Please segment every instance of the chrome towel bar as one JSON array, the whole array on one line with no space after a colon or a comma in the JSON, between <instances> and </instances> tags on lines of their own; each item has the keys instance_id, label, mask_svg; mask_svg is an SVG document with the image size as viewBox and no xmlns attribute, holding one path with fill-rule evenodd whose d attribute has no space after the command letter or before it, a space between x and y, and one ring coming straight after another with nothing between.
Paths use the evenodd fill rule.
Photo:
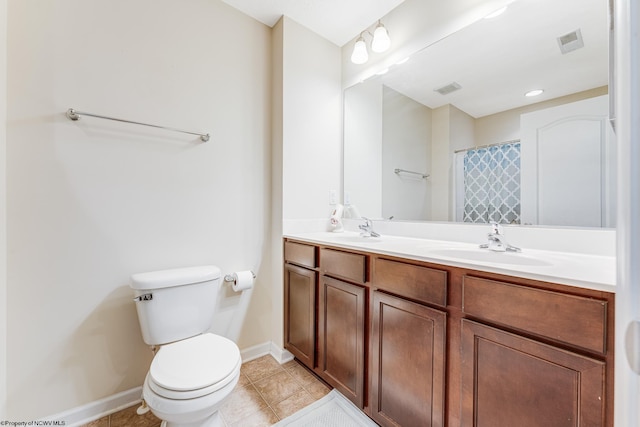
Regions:
<instances>
[{"instance_id":1,"label":"chrome towel bar","mask_svg":"<svg viewBox=\"0 0 640 427\"><path fill-rule=\"evenodd\" d=\"M201 141L205 142L209 141L210 137L209 133L205 134L196 132L192 132L174 128L144 123L122 119L105 116L86 112L79 111L72 108L69 108L66 113L66 115L70 120L77 121L82 115L97 118L132 124L140 125L150 127L162 129L176 132L199 136Z\"/></svg>"},{"instance_id":2,"label":"chrome towel bar","mask_svg":"<svg viewBox=\"0 0 640 427\"><path fill-rule=\"evenodd\" d=\"M421 176L421 178L425 179L429 177L430 175L417 172L396 168L395 170L394 168L394 173L399 175L401 173L412 174Z\"/></svg>"}]
</instances>

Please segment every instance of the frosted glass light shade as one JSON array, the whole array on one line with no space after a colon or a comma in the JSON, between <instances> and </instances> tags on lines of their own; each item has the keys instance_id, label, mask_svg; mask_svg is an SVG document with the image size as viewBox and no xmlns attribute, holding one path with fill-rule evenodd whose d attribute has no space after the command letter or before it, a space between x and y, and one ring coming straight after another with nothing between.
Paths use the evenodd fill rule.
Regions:
<instances>
[{"instance_id":1,"label":"frosted glass light shade","mask_svg":"<svg viewBox=\"0 0 640 427\"><path fill-rule=\"evenodd\" d=\"M365 64L368 60L368 54L365 41L363 37L359 37L356 42L351 56L351 61L356 64Z\"/></svg>"},{"instance_id":2,"label":"frosted glass light shade","mask_svg":"<svg viewBox=\"0 0 640 427\"><path fill-rule=\"evenodd\" d=\"M378 23L373 34L372 49L375 52L380 53L385 51L389 48L391 43L390 38L388 32L382 23Z\"/></svg>"}]
</instances>

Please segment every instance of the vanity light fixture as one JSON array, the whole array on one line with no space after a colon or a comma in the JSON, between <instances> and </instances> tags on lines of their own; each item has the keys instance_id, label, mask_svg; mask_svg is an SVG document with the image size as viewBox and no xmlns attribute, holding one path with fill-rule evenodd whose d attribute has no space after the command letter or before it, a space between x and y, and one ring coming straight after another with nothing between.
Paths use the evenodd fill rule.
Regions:
<instances>
[{"instance_id":1,"label":"vanity light fixture","mask_svg":"<svg viewBox=\"0 0 640 427\"><path fill-rule=\"evenodd\" d=\"M525 96L528 97L534 97L540 95L545 91L541 89L535 89L537 90L532 90L530 91L525 93Z\"/></svg>"},{"instance_id":2,"label":"vanity light fixture","mask_svg":"<svg viewBox=\"0 0 640 427\"><path fill-rule=\"evenodd\" d=\"M364 36L365 33L372 36L371 48L373 52L380 53L384 52L390 47L391 41L387 30L379 19L372 35L370 31L366 30L360 33L360 35L356 40L351 57L351 61L356 64L365 64L368 60L368 53Z\"/></svg>"},{"instance_id":3,"label":"vanity light fixture","mask_svg":"<svg viewBox=\"0 0 640 427\"><path fill-rule=\"evenodd\" d=\"M354 45L354 49L351 56L351 61L355 64L365 64L368 60L368 54L365 41L363 36L361 32L361 34Z\"/></svg>"},{"instance_id":4,"label":"vanity light fixture","mask_svg":"<svg viewBox=\"0 0 640 427\"><path fill-rule=\"evenodd\" d=\"M383 25L380 20L379 20L374 31L373 36L371 47L374 52L379 53L385 52L390 46L391 42L387 29Z\"/></svg>"}]
</instances>

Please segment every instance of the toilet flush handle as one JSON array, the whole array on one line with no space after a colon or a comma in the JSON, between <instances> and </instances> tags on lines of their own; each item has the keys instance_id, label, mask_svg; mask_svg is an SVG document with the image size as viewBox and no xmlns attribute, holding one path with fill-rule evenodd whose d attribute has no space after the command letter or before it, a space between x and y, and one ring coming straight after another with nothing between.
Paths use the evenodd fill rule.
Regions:
<instances>
[{"instance_id":1,"label":"toilet flush handle","mask_svg":"<svg viewBox=\"0 0 640 427\"><path fill-rule=\"evenodd\" d=\"M147 293L134 298L134 301L138 302L143 301L150 301L154 298L153 297L152 293Z\"/></svg>"}]
</instances>

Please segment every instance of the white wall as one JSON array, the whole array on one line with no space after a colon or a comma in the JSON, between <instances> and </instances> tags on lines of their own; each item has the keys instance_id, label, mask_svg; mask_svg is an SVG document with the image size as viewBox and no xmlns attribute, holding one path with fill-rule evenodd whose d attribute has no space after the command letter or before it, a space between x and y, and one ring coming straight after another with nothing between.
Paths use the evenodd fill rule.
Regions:
<instances>
[{"instance_id":1,"label":"white wall","mask_svg":"<svg viewBox=\"0 0 640 427\"><path fill-rule=\"evenodd\" d=\"M464 208L456 200L457 195L460 199L461 194L456 192L456 187L461 184L456 176L455 160L457 151L472 147L474 142L475 126L476 121L468 114L454 106L450 106L450 135L448 165L449 165L448 178L448 199L447 201L449 208L447 221L457 221L457 212Z\"/></svg>"},{"instance_id":2,"label":"white wall","mask_svg":"<svg viewBox=\"0 0 640 427\"><path fill-rule=\"evenodd\" d=\"M431 171L431 109L387 87L383 87L382 141L382 217L387 218L392 217L397 220L429 220L431 209L431 187L429 178L423 178L418 175L405 173L395 174L394 170L397 168L429 175Z\"/></svg>"},{"instance_id":3,"label":"white wall","mask_svg":"<svg viewBox=\"0 0 640 427\"><path fill-rule=\"evenodd\" d=\"M446 105L432 110L432 140L431 163L431 174L429 181L432 191L431 216L431 220L440 221L448 221L449 199L448 169L450 169L448 161L450 150L450 105Z\"/></svg>"},{"instance_id":4,"label":"white wall","mask_svg":"<svg viewBox=\"0 0 640 427\"><path fill-rule=\"evenodd\" d=\"M340 72L340 49L336 46L287 17L283 17L274 27L273 68L273 109L274 113L273 154L274 181L273 200L279 205L273 210L274 222L272 247L274 292L272 341L279 346L283 346L282 255L282 229L295 220L314 218L327 223L331 208L329 204L329 191L336 191L337 199L341 200L342 166L342 98Z\"/></svg>"},{"instance_id":5,"label":"white wall","mask_svg":"<svg viewBox=\"0 0 640 427\"><path fill-rule=\"evenodd\" d=\"M383 89L381 85L373 80L369 80L344 92L344 147L343 151L344 161L344 181L345 203L348 197L349 204L356 207L359 212L364 212L373 219L382 217L382 184L383 104Z\"/></svg>"},{"instance_id":6,"label":"white wall","mask_svg":"<svg viewBox=\"0 0 640 427\"><path fill-rule=\"evenodd\" d=\"M451 128L450 139L450 147L451 151L449 154L451 160L455 151L471 147L474 141L474 138L476 122L474 118L463 111L452 105L450 107L450 122L449 124Z\"/></svg>"},{"instance_id":7,"label":"white wall","mask_svg":"<svg viewBox=\"0 0 640 427\"><path fill-rule=\"evenodd\" d=\"M219 321L214 331L237 337L241 349L270 340L273 320L272 294L270 250L271 134L271 36L268 28L220 2L205 0L110 1L86 0L10 0L8 8L7 200L8 222L8 418L28 420L53 414L141 385L152 355L141 339L127 278L134 272L209 263L219 265L224 272L252 268L259 276L250 302L223 290L218 321L236 320L241 327L233 329ZM78 122L69 121L63 114L69 108L157 124L211 132L211 141L203 145L195 137L84 117ZM244 319L236 317L242 304L248 304L249 315Z\"/></svg>"},{"instance_id":8,"label":"white wall","mask_svg":"<svg viewBox=\"0 0 640 427\"><path fill-rule=\"evenodd\" d=\"M7 309L6 286L6 176L6 52L6 28L7 24L6 15L7 4L6 0L0 0L0 420L7 419L6 388L7 369L6 360L6 331Z\"/></svg>"},{"instance_id":9,"label":"white wall","mask_svg":"<svg viewBox=\"0 0 640 427\"><path fill-rule=\"evenodd\" d=\"M453 187L454 183L453 176L453 167L454 151L469 147L473 145L474 122L472 117L452 105L446 105L433 110L432 117L433 126L431 160L432 176L430 180L432 191L432 220L439 221L453 221L455 214L453 196Z\"/></svg>"},{"instance_id":10,"label":"white wall","mask_svg":"<svg viewBox=\"0 0 640 427\"><path fill-rule=\"evenodd\" d=\"M283 230L283 133L284 129L283 114L283 99L282 95L284 83L283 67L284 47L284 19L280 19L272 30L272 142L271 159L272 171L271 194L272 199L271 222L271 230L272 234L271 247L273 295L271 311L274 315L271 324L271 331L272 341L282 348L284 344L283 334L284 328L284 316L276 313L284 313L283 288L283 244L282 240Z\"/></svg>"},{"instance_id":11,"label":"white wall","mask_svg":"<svg viewBox=\"0 0 640 427\"><path fill-rule=\"evenodd\" d=\"M340 200L342 177L342 101L340 63L340 49L336 46L285 16L283 32L283 158L283 218L296 219L328 217L331 209L329 205L329 191L335 190Z\"/></svg>"}]
</instances>

